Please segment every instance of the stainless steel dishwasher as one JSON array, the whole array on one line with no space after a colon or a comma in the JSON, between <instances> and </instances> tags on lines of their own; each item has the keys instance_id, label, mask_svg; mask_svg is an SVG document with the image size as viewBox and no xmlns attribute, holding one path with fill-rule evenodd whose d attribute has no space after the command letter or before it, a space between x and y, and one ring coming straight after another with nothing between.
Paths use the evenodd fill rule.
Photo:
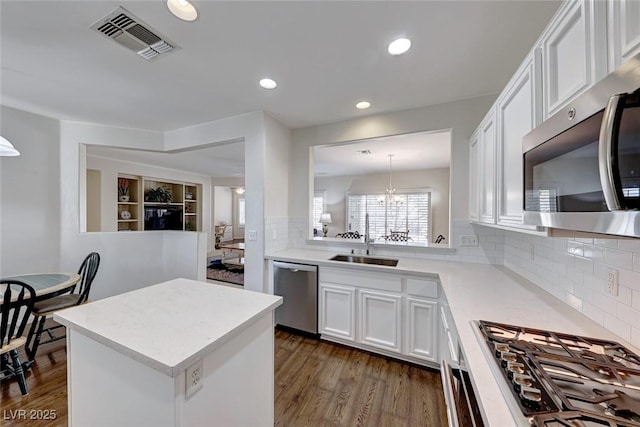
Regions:
<instances>
[{"instance_id":1,"label":"stainless steel dishwasher","mask_svg":"<svg viewBox=\"0 0 640 427\"><path fill-rule=\"evenodd\" d=\"M275 324L318 335L317 296L318 292L317 277L317 266L311 265L274 261L274 294L282 296L284 300L282 305L275 310Z\"/></svg>"}]
</instances>

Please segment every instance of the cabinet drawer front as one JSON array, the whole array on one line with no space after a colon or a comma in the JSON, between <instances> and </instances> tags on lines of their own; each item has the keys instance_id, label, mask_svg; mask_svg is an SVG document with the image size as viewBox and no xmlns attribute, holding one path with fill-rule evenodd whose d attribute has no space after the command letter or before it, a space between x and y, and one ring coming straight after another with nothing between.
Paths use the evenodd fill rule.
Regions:
<instances>
[{"instance_id":1,"label":"cabinet drawer front","mask_svg":"<svg viewBox=\"0 0 640 427\"><path fill-rule=\"evenodd\" d=\"M418 279L408 278L406 279L407 287L407 294L412 295L425 297L432 298L438 298L438 283L433 281Z\"/></svg>"},{"instance_id":2,"label":"cabinet drawer front","mask_svg":"<svg viewBox=\"0 0 640 427\"><path fill-rule=\"evenodd\" d=\"M325 282L334 283L373 289L396 292L401 292L402 288L401 284L402 280L400 276L394 276L383 274L376 274L359 272L343 269L320 268L319 275L320 281Z\"/></svg>"}]
</instances>

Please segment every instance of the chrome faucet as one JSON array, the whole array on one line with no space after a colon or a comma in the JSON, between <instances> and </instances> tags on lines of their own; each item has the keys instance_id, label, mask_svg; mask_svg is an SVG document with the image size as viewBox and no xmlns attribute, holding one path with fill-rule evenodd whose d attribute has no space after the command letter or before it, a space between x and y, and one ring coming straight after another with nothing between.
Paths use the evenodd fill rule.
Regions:
<instances>
[{"instance_id":1,"label":"chrome faucet","mask_svg":"<svg viewBox=\"0 0 640 427\"><path fill-rule=\"evenodd\" d=\"M369 213L366 213L365 218L365 235L364 237L366 250L366 254L369 255L370 253L370 244L371 242L369 228Z\"/></svg>"}]
</instances>

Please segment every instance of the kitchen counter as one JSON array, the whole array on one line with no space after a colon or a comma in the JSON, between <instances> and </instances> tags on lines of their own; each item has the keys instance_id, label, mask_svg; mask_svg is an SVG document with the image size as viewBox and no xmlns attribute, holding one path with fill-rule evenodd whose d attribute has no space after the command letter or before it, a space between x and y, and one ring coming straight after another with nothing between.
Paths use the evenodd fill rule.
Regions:
<instances>
[{"instance_id":1,"label":"kitchen counter","mask_svg":"<svg viewBox=\"0 0 640 427\"><path fill-rule=\"evenodd\" d=\"M529 426L523 415L514 417L508 407L506 399L512 398L503 395L493 374L487 359L472 325L473 321L486 320L618 341L640 355L639 350L529 281L502 266L456 262L400 258L397 267L356 264L328 260L336 253L303 249L290 249L269 254L268 259L305 263L328 266L422 275L439 277L455 323L466 358L466 363L472 375L477 395L481 403L488 426L497 427L516 425Z\"/></svg>"},{"instance_id":2,"label":"kitchen counter","mask_svg":"<svg viewBox=\"0 0 640 427\"><path fill-rule=\"evenodd\" d=\"M54 320L68 327L68 377L70 426L148 425L161 426L198 426L221 422L228 426L257 425L273 425L274 338L273 329L273 310L282 303L282 297L225 287L184 279L177 279L55 313Z\"/></svg>"}]
</instances>

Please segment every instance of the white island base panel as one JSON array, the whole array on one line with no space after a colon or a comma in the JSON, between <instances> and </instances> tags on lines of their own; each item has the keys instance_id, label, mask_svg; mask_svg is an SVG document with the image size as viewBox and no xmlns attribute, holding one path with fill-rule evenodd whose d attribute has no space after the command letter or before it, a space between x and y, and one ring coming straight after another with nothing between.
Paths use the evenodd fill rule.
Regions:
<instances>
[{"instance_id":1,"label":"white island base panel","mask_svg":"<svg viewBox=\"0 0 640 427\"><path fill-rule=\"evenodd\" d=\"M57 312L53 319L67 327L67 346L69 425L73 427L135 427L274 426L274 323L273 310L282 303L282 297L183 279L174 280ZM187 373L193 372L193 367L202 374L196 376L198 387L190 387L187 394ZM189 374L189 383L193 384L193 376Z\"/></svg>"},{"instance_id":2,"label":"white island base panel","mask_svg":"<svg viewBox=\"0 0 640 427\"><path fill-rule=\"evenodd\" d=\"M274 426L274 349L273 314L269 312L214 351L203 358L204 373L202 387L186 398L186 370L174 377L168 376L112 349L72 329L68 329L68 374L69 427L101 426L172 427L230 426Z\"/></svg>"}]
</instances>

